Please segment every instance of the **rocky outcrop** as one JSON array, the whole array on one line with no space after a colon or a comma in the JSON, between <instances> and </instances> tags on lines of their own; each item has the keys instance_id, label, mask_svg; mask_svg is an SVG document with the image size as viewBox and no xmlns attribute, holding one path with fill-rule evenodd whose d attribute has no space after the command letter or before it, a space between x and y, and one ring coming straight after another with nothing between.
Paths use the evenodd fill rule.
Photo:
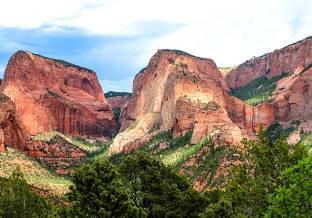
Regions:
<instances>
[{"instance_id":1,"label":"rocky outcrop","mask_svg":"<svg viewBox=\"0 0 312 218\"><path fill-rule=\"evenodd\" d=\"M255 58L249 60L240 65L227 74L225 78L227 83L230 88L237 88L245 85L256 78L264 75L267 77L271 78L275 76L280 75L284 72L285 73L295 74L296 72L300 72L307 67L312 64L312 36L302 40L295 43L274 51L268 54Z\"/></svg>"},{"instance_id":2,"label":"rocky outcrop","mask_svg":"<svg viewBox=\"0 0 312 218\"><path fill-rule=\"evenodd\" d=\"M26 146L28 137L23 128L22 125L17 116L14 103L12 102L10 98L3 94L0 94L0 152L4 151L5 149L5 145L8 146L21 150L24 150Z\"/></svg>"},{"instance_id":3,"label":"rocky outcrop","mask_svg":"<svg viewBox=\"0 0 312 218\"><path fill-rule=\"evenodd\" d=\"M50 170L54 170L58 174L69 174L73 172L73 167L76 167L82 164L85 160L87 153L84 151L68 142L61 137L57 136L48 141L32 141L28 143L26 151L27 155L32 157L47 166Z\"/></svg>"},{"instance_id":4,"label":"rocky outcrop","mask_svg":"<svg viewBox=\"0 0 312 218\"><path fill-rule=\"evenodd\" d=\"M105 138L110 137L116 132L117 125L110 107L106 101L102 90L97 78L96 73L88 69L76 66L67 62L48 58L28 52L19 51L10 58L1 87L1 92L10 97L16 106L16 112L27 133L34 135L43 132L55 130L72 135L84 135L94 137L101 137Z\"/></svg>"},{"instance_id":5,"label":"rocky outcrop","mask_svg":"<svg viewBox=\"0 0 312 218\"><path fill-rule=\"evenodd\" d=\"M133 90L133 96L123 107L120 117L121 128L119 133L111 146L111 152L120 152L124 149L132 146L137 147L133 143L138 144L152 132L160 129L161 131L172 130L175 136L180 136L191 130L193 130L192 143L196 143L204 136L220 130L222 133L220 137L227 143L235 144L241 140L243 133L237 124L233 122L227 110L227 104L233 99L227 94L228 88L226 83L213 60L196 57L181 51L171 50L159 50L151 59L147 67L135 76Z\"/></svg>"},{"instance_id":6,"label":"rocky outcrop","mask_svg":"<svg viewBox=\"0 0 312 218\"><path fill-rule=\"evenodd\" d=\"M227 83L230 88L236 88L244 85L254 79L260 76L265 76L270 78L281 74L286 71L289 75L276 82L276 89L268 102L263 103L256 107L249 107L234 99L236 107L229 107L228 110L231 114L232 120L249 131L262 124L266 127L272 123L279 122L285 127L292 121L297 121L306 123L312 119L312 82L311 78L312 74L312 36L283 48L257 58L245 62L227 74L226 79ZM303 128L307 131L312 130L312 128Z\"/></svg>"},{"instance_id":7,"label":"rocky outcrop","mask_svg":"<svg viewBox=\"0 0 312 218\"><path fill-rule=\"evenodd\" d=\"M117 96L108 98L107 99L108 104L112 107L110 108L119 108L123 106L130 98L130 96Z\"/></svg>"},{"instance_id":8,"label":"rocky outcrop","mask_svg":"<svg viewBox=\"0 0 312 218\"><path fill-rule=\"evenodd\" d=\"M118 92L110 91L106 93L105 92L105 96L108 103L111 107L112 108L119 108L123 106L131 97L131 93L123 92Z\"/></svg>"}]
</instances>

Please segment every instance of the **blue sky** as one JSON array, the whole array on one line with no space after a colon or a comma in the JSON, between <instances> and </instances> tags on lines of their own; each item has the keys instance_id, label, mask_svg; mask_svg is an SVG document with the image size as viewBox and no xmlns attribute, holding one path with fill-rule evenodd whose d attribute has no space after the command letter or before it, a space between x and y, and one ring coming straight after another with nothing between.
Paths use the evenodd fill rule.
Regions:
<instances>
[{"instance_id":1,"label":"blue sky","mask_svg":"<svg viewBox=\"0 0 312 218\"><path fill-rule=\"evenodd\" d=\"M25 1L11 0L1 2L0 15L0 76L2 76L9 57L16 51L21 49L64 60L95 70L104 90L131 91L133 78L136 73L147 64L151 56L160 48L167 48L184 50L195 55L214 59L218 66L234 66L254 56L260 55L312 35L312 1L308 0L222 0L218 1L202 0L185 1L181 0L173 0L169 1L161 0L67 0L41 1L31 0Z\"/></svg>"}]
</instances>

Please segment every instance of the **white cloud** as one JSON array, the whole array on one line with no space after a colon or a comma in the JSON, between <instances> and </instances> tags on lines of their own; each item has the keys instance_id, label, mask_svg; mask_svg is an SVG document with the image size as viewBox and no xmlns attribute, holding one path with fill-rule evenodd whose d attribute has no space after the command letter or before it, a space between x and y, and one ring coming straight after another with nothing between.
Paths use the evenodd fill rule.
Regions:
<instances>
[{"instance_id":1,"label":"white cloud","mask_svg":"<svg viewBox=\"0 0 312 218\"><path fill-rule=\"evenodd\" d=\"M44 31L57 31L62 28L71 27L82 29L89 34L126 36L146 35L143 23L147 24L168 23L174 25L181 25L178 29L167 30L157 36L149 36L140 43L135 42L135 46L126 46L141 51L133 60L135 65L140 64L145 65L152 54L159 48L173 48L185 50L196 55L214 59L218 65L235 65L255 55L260 55L308 36L312 34L312 0L239 0L235 1L229 0L169 0L65 0L42 1L32 0L25 1L12 0L1 2L0 15L0 27L36 28L42 27Z\"/></svg>"},{"instance_id":2,"label":"white cloud","mask_svg":"<svg viewBox=\"0 0 312 218\"><path fill-rule=\"evenodd\" d=\"M5 70L5 66L0 65L0 79L2 79L4 75Z\"/></svg>"},{"instance_id":3,"label":"white cloud","mask_svg":"<svg viewBox=\"0 0 312 218\"><path fill-rule=\"evenodd\" d=\"M100 80L100 83L104 90L103 91L103 92L114 91L121 91L132 92L131 86L132 87L133 78L131 77L130 77L123 80L114 81L112 80Z\"/></svg>"}]
</instances>

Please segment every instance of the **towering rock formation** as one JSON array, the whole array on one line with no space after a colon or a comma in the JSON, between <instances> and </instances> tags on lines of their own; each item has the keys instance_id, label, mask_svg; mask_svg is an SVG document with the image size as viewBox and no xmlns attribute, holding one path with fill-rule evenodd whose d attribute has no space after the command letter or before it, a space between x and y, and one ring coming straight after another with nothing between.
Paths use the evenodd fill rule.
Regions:
<instances>
[{"instance_id":1,"label":"towering rock formation","mask_svg":"<svg viewBox=\"0 0 312 218\"><path fill-rule=\"evenodd\" d=\"M227 83L230 88L237 88L245 85L251 81L259 77L264 75L267 77L271 78L275 76L280 75L283 73L289 73L294 74L300 72L307 67L312 63L312 36L272 52L256 58L248 60L234 69L229 73L225 77Z\"/></svg>"},{"instance_id":2,"label":"towering rock formation","mask_svg":"<svg viewBox=\"0 0 312 218\"><path fill-rule=\"evenodd\" d=\"M140 146L141 142L148 139L152 132L160 128L161 131L170 130L177 136L182 135L191 130L193 131L192 142L194 143L200 140L204 136L208 134L215 134L222 132L220 137L226 142L234 144L238 143L242 137L242 132L238 125L233 122L227 111L228 103L232 101L227 92L228 88L224 80L215 63L210 59L196 57L181 51L171 50L159 50L151 59L147 67L137 74L134 80L133 95L123 108L120 116L121 130L111 146L111 152L116 152L133 150Z\"/></svg>"},{"instance_id":3,"label":"towering rock formation","mask_svg":"<svg viewBox=\"0 0 312 218\"><path fill-rule=\"evenodd\" d=\"M22 51L18 51L10 58L1 87L1 92L8 96L16 104L16 113L19 117L21 122L24 127L26 132L32 135L42 132L56 130L66 134L99 137L110 137L115 133L117 125L112 112L106 101L95 72L85 68L79 67L64 61L51 59L38 55Z\"/></svg>"},{"instance_id":4,"label":"towering rock formation","mask_svg":"<svg viewBox=\"0 0 312 218\"><path fill-rule=\"evenodd\" d=\"M120 132L111 146L111 152L128 152L136 149L149 139L157 129L161 131L170 130L177 136L182 135L191 130L193 131L191 143L196 143L204 136L208 134L214 134L225 143L232 144L238 144L244 135L252 136L262 124L265 128L276 122L284 124L297 120L312 123L312 108L310 99L312 94L311 70L312 62L312 36L263 56L247 61L229 72L224 79L212 60L196 57L181 51L169 50L159 50L151 59L147 67L136 75L133 85L133 96L124 106L121 112L120 119L121 127ZM260 76L271 78L286 72L290 74L277 82L277 87L272 96L270 102L266 102L256 106L252 106L228 94L229 89L243 86Z\"/></svg>"}]
</instances>

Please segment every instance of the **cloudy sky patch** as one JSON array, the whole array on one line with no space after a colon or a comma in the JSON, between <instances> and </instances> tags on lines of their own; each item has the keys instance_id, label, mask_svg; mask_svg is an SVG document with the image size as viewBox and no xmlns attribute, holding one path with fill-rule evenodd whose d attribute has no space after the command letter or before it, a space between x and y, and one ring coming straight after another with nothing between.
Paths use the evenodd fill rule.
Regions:
<instances>
[{"instance_id":1,"label":"cloudy sky patch","mask_svg":"<svg viewBox=\"0 0 312 218\"><path fill-rule=\"evenodd\" d=\"M12 0L1 2L0 15L0 66L5 66L9 58L16 50L23 49L51 57L64 59L79 65L90 68L96 71L105 91L111 90L130 91L134 75L148 63L150 57L160 48L181 49L198 56L213 58L218 66L234 66L254 56L258 56L312 35L312 0L221 0L217 1L207 0L196 0L192 1L182 0L131 0L66 0L43 1L32 0L24 1Z\"/></svg>"}]
</instances>

